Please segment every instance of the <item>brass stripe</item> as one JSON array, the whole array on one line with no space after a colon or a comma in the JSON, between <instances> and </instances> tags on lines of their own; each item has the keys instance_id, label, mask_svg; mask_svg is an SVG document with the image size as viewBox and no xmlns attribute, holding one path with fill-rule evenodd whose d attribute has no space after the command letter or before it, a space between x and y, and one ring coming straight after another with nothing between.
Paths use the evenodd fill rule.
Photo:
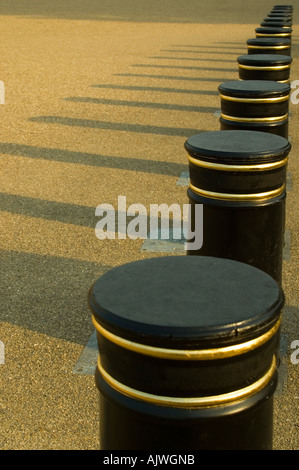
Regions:
<instances>
[{"instance_id":1,"label":"brass stripe","mask_svg":"<svg viewBox=\"0 0 299 470\"><path fill-rule=\"evenodd\" d=\"M218 395L201 397L176 397L162 396L144 392L130 387L116 380L108 373L103 368L100 360L100 356L98 356L97 366L104 380L114 389L120 393L131 398L156 405L188 409L195 408L219 406L223 406L233 402L245 399L257 393L265 387L269 383L275 372L276 368L276 360L274 355L270 367L263 377L246 387L232 392Z\"/></svg>"},{"instance_id":2,"label":"brass stripe","mask_svg":"<svg viewBox=\"0 0 299 470\"><path fill-rule=\"evenodd\" d=\"M274 103L283 102L288 100L290 96L289 94L284 96L275 97L261 98L245 98L235 97L227 95L224 95L220 93L220 98L224 100L229 101L244 103L254 103L261 104L268 103Z\"/></svg>"},{"instance_id":3,"label":"brass stripe","mask_svg":"<svg viewBox=\"0 0 299 470\"><path fill-rule=\"evenodd\" d=\"M250 49L272 49L277 50L288 49L292 46L289 45L273 46L266 46L268 45L260 46L248 45L246 46Z\"/></svg>"},{"instance_id":4,"label":"brass stripe","mask_svg":"<svg viewBox=\"0 0 299 470\"><path fill-rule=\"evenodd\" d=\"M279 188L265 192L260 193L244 194L238 194L222 193L210 191L198 188L189 183L189 188L199 195L214 199L218 199L232 201L260 201L272 198L278 196L282 194L285 188L285 183Z\"/></svg>"},{"instance_id":5,"label":"brass stripe","mask_svg":"<svg viewBox=\"0 0 299 470\"><path fill-rule=\"evenodd\" d=\"M156 347L134 342L118 336L110 332L97 322L96 318L92 315L92 320L96 329L100 334L113 343L128 350L145 355L162 359L183 360L213 360L231 357L246 353L259 347L269 340L279 329L281 321L281 316L272 328L262 335L246 342L224 347L198 350L185 350Z\"/></svg>"},{"instance_id":6,"label":"brass stripe","mask_svg":"<svg viewBox=\"0 0 299 470\"><path fill-rule=\"evenodd\" d=\"M288 118L288 113L284 115L280 116L268 117L260 117L256 118L250 117L244 117L232 116L221 113L221 117L228 120L238 122L255 122L257 123L262 122L260 123L267 122L281 122Z\"/></svg>"},{"instance_id":7,"label":"brass stripe","mask_svg":"<svg viewBox=\"0 0 299 470\"><path fill-rule=\"evenodd\" d=\"M227 171L236 171L245 172L270 170L274 169L279 168L287 164L288 156L282 160L274 162L261 164L243 165L221 164L217 163L209 162L197 159L188 155L188 160L193 164L197 166L216 170Z\"/></svg>"},{"instance_id":8,"label":"brass stripe","mask_svg":"<svg viewBox=\"0 0 299 470\"><path fill-rule=\"evenodd\" d=\"M291 64L284 65L270 66L254 66L244 65L239 63L239 67L243 69L250 70L257 70L272 71L283 70L287 69L291 67Z\"/></svg>"},{"instance_id":9,"label":"brass stripe","mask_svg":"<svg viewBox=\"0 0 299 470\"><path fill-rule=\"evenodd\" d=\"M280 23L279 28L286 29L290 28L293 25L287 24L289 25L281 24ZM266 25L262 25L260 26L267 27L276 27L279 25L275 24L272 24L272 26L269 26L269 24L264 24ZM265 23L269 23L269 22L265 22ZM274 22L272 22L272 23L276 23ZM277 23L279 23L278 21ZM270 22L271 23L271 20Z\"/></svg>"},{"instance_id":10,"label":"brass stripe","mask_svg":"<svg viewBox=\"0 0 299 470\"><path fill-rule=\"evenodd\" d=\"M256 37L290 37L291 35L291 33L267 33L269 34L265 33L256 33Z\"/></svg>"}]
</instances>

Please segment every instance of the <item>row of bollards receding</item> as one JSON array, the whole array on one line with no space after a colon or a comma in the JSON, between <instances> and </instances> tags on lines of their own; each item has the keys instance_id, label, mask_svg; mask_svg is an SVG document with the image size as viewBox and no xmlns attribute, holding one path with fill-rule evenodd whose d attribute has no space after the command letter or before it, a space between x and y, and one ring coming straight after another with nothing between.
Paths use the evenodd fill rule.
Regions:
<instances>
[{"instance_id":1,"label":"row of bollards receding","mask_svg":"<svg viewBox=\"0 0 299 470\"><path fill-rule=\"evenodd\" d=\"M163 256L125 264L109 271L96 281L90 290L88 300L97 334L99 353L95 376L100 398L100 450L219 450L272 449L273 427L273 396L276 388L279 353L281 315L284 299L282 285L282 255L284 236L287 161L291 146L288 139L288 104L290 88L280 71L290 69L290 37L281 36L289 33L292 16L292 6L277 6L271 11L267 37L261 38L258 30L256 42L249 40L248 47L260 48L256 54L248 53L247 59L254 57L253 61L237 60L243 71L262 72L262 76L251 75L219 85L221 108L220 129L191 136L185 143L189 161L190 183L188 190L193 231L196 204L203 205L203 244L200 250L187 252L186 256ZM286 55L276 53L287 50Z\"/></svg>"},{"instance_id":2,"label":"row of bollards receding","mask_svg":"<svg viewBox=\"0 0 299 470\"><path fill-rule=\"evenodd\" d=\"M287 166L288 156L291 149L288 132L290 88L289 79L292 59L291 55L257 53L244 55L237 58L239 70L239 79L222 83L218 86L221 108L220 131L203 133L190 137L184 145L188 153L190 182L188 192L189 201L191 206L191 229L195 230L195 209L197 204L203 204L203 245L200 250L188 251L189 255L204 255L232 259L250 264L266 272L278 282L282 283L282 264L284 240ZM266 28L274 39L284 34L279 31L272 34L272 28ZM290 8L285 8L286 16L291 24ZM279 13L281 19L283 12L277 8L272 11ZM291 29L282 27L283 31Z\"/></svg>"}]
</instances>

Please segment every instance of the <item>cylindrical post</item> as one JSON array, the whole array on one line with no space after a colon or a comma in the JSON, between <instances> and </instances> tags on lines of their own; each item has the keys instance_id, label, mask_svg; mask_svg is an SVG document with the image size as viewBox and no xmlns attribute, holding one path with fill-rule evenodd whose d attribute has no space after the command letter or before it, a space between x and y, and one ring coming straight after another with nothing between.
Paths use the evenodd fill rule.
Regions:
<instances>
[{"instance_id":1,"label":"cylindrical post","mask_svg":"<svg viewBox=\"0 0 299 470\"><path fill-rule=\"evenodd\" d=\"M262 27L258 27L255 29L256 37L270 37L287 38L291 39L292 33L292 28L271 27L268 27L264 26Z\"/></svg>"},{"instance_id":2,"label":"cylindrical post","mask_svg":"<svg viewBox=\"0 0 299 470\"><path fill-rule=\"evenodd\" d=\"M280 283L282 276L282 259L284 240L285 216L286 178L287 158L292 145L284 138L270 133L245 130L209 131L192 136L184 143L188 153L190 181L188 191L188 195L191 208L191 232L195 230L196 205L201 204L203 211L203 243L201 249L187 251L188 255L213 256L232 259L250 264L266 272Z\"/></svg>"},{"instance_id":3,"label":"cylindrical post","mask_svg":"<svg viewBox=\"0 0 299 470\"><path fill-rule=\"evenodd\" d=\"M291 40L286 38L251 38L247 40L247 51L249 55L256 54L273 54L286 55L291 56Z\"/></svg>"},{"instance_id":4,"label":"cylindrical post","mask_svg":"<svg viewBox=\"0 0 299 470\"><path fill-rule=\"evenodd\" d=\"M220 93L221 107L220 128L223 130L251 130L267 132L279 135L288 139L288 121L289 105L290 85L279 83L274 81L258 80L235 80L222 83L218 88Z\"/></svg>"},{"instance_id":5,"label":"cylindrical post","mask_svg":"<svg viewBox=\"0 0 299 470\"><path fill-rule=\"evenodd\" d=\"M262 27L273 27L286 28L290 28L292 27L292 23L290 21L284 20L280 18L274 19L270 19L268 18L261 22L260 25Z\"/></svg>"},{"instance_id":6,"label":"cylindrical post","mask_svg":"<svg viewBox=\"0 0 299 470\"><path fill-rule=\"evenodd\" d=\"M292 22L293 17L292 13L286 11L276 10L275 11L268 14L265 19L272 20L272 19L275 20L278 18L282 18L284 20Z\"/></svg>"},{"instance_id":7,"label":"cylindrical post","mask_svg":"<svg viewBox=\"0 0 299 470\"><path fill-rule=\"evenodd\" d=\"M293 8L288 8L276 7L272 9L267 16L270 17L279 16L292 17L293 13Z\"/></svg>"},{"instance_id":8,"label":"cylindrical post","mask_svg":"<svg viewBox=\"0 0 299 470\"><path fill-rule=\"evenodd\" d=\"M267 16L267 18L277 18L281 17L292 20L292 12L285 10L286 11L280 10L272 10Z\"/></svg>"},{"instance_id":9,"label":"cylindrical post","mask_svg":"<svg viewBox=\"0 0 299 470\"><path fill-rule=\"evenodd\" d=\"M276 25L280 23L286 26L291 27L292 25L292 18L281 15L282 16L269 17L265 17L263 20L264 22L269 23L276 23L273 25Z\"/></svg>"},{"instance_id":10,"label":"cylindrical post","mask_svg":"<svg viewBox=\"0 0 299 470\"><path fill-rule=\"evenodd\" d=\"M290 70L292 59L290 56L274 54L248 54L237 57L239 72L239 78L243 80L269 80L284 83L288 82L290 77Z\"/></svg>"},{"instance_id":11,"label":"cylindrical post","mask_svg":"<svg viewBox=\"0 0 299 470\"><path fill-rule=\"evenodd\" d=\"M208 257L168 256L133 262L110 270L95 282L89 293L89 302L98 339L99 355L95 376L100 398L100 450L259 450L272 448L273 420L273 399L277 378L277 358L279 349L280 319L284 298L281 288L269 275L251 266L233 261Z\"/></svg>"},{"instance_id":12,"label":"cylindrical post","mask_svg":"<svg viewBox=\"0 0 299 470\"><path fill-rule=\"evenodd\" d=\"M286 6L288 5L276 5L278 6L274 6L270 12L270 14L281 14L288 15L292 16L293 11L293 7L292 5Z\"/></svg>"}]
</instances>

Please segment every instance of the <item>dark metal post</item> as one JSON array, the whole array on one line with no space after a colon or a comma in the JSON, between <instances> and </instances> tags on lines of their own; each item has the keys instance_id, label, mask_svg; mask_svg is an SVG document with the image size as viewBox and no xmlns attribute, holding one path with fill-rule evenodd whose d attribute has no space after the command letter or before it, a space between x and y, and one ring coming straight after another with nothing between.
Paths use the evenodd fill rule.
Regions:
<instances>
[{"instance_id":1,"label":"dark metal post","mask_svg":"<svg viewBox=\"0 0 299 470\"><path fill-rule=\"evenodd\" d=\"M220 95L221 108L220 127L223 130L252 130L272 133L288 139L288 123L289 105L290 85L279 83L274 81L254 80L235 80L222 83L218 88Z\"/></svg>"},{"instance_id":2,"label":"dark metal post","mask_svg":"<svg viewBox=\"0 0 299 470\"><path fill-rule=\"evenodd\" d=\"M292 15L293 9L293 5L275 5L272 9L270 13L272 14L277 13L289 14Z\"/></svg>"},{"instance_id":3,"label":"dark metal post","mask_svg":"<svg viewBox=\"0 0 299 470\"><path fill-rule=\"evenodd\" d=\"M260 24L260 26L273 27L287 28L291 28L292 27L292 23L290 19L288 19L281 17L277 17L273 18L265 18Z\"/></svg>"},{"instance_id":4,"label":"dark metal post","mask_svg":"<svg viewBox=\"0 0 299 470\"><path fill-rule=\"evenodd\" d=\"M256 37L270 37L287 38L291 39L292 35L292 28L272 27L268 27L264 26L262 27L258 27L255 29Z\"/></svg>"},{"instance_id":5,"label":"dark metal post","mask_svg":"<svg viewBox=\"0 0 299 470\"><path fill-rule=\"evenodd\" d=\"M274 54L248 54L237 57L237 59L239 70L239 78L243 80L266 80L277 81L283 83L288 83L290 76L290 70L292 59L290 56Z\"/></svg>"},{"instance_id":6,"label":"dark metal post","mask_svg":"<svg viewBox=\"0 0 299 470\"><path fill-rule=\"evenodd\" d=\"M284 297L280 286L267 274L251 266L233 261L208 257L170 256L133 262L110 270L94 283L88 295L98 339L99 355L95 376L100 398L100 450L259 450L272 448L273 422L273 399L277 378L277 358L279 347L280 318Z\"/></svg>"},{"instance_id":7,"label":"dark metal post","mask_svg":"<svg viewBox=\"0 0 299 470\"><path fill-rule=\"evenodd\" d=\"M251 38L247 40L247 50L248 54L273 54L286 55L291 56L291 40L286 38Z\"/></svg>"},{"instance_id":8,"label":"dark metal post","mask_svg":"<svg viewBox=\"0 0 299 470\"><path fill-rule=\"evenodd\" d=\"M191 137L184 143L188 153L190 181L188 191L188 195L191 208L191 218L192 232L195 228L195 209L197 204L203 204L203 246L198 250L188 250L188 255L213 256L232 259L250 264L264 270L280 283L282 276L282 259L284 239L285 216L286 178L287 159L291 146L287 140L280 136L264 132L235 130L205 132Z\"/></svg>"}]
</instances>

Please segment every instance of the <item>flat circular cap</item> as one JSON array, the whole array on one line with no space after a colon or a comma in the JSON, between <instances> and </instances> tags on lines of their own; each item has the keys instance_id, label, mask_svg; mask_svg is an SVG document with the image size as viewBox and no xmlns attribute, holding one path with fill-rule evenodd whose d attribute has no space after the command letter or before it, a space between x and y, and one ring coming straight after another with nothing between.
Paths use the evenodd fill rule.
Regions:
<instances>
[{"instance_id":1,"label":"flat circular cap","mask_svg":"<svg viewBox=\"0 0 299 470\"><path fill-rule=\"evenodd\" d=\"M260 23L260 26L263 27L276 27L291 28L292 26L292 25L291 21L281 20L276 19L272 19L268 18Z\"/></svg>"},{"instance_id":2,"label":"flat circular cap","mask_svg":"<svg viewBox=\"0 0 299 470\"><path fill-rule=\"evenodd\" d=\"M261 334L277 321L284 301L283 293L280 286L269 275L258 269L246 264L231 260L202 256L167 256L133 262L115 268L107 272L96 281L89 294L89 305L97 321L108 330L117 335L136 342L167 347L175 346L184 349L187 342L196 346L211 342L211 338L221 345L239 343Z\"/></svg>"},{"instance_id":3,"label":"flat circular cap","mask_svg":"<svg viewBox=\"0 0 299 470\"><path fill-rule=\"evenodd\" d=\"M276 54L244 54L246 55L238 56L237 60L239 64L255 66L261 66L259 67L267 66L286 65L291 64L292 60L291 56Z\"/></svg>"},{"instance_id":4,"label":"flat circular cap","mask_svg":"<svg viewBox=\"0 0 299 470\"><path fill-rule=\"evenodd\" d=\"M247 44L250 45L257 45L266 46L287 45L291 45L291 40L288 38L284 38L264 37L260 37L258 38L251 38L247 40Z\"/></svg>"},{"instance_id":5,"label":"flat circular cap","mask_svg":"<svg viewBox=\"0 0 299 470\"><path fill-rule=\"evenodd\" d=\"M276 27L268 27L264 26L266 27L259 27L255 29L256 33L273 34L291 34L292 32L292 28Z\"/></svg>"},{"instance_id":6,"label":"flat circular cap","mask_svg":"<svg viewBox=\"0 0 299 470\"><path fill-rule=\"evenodd\" d=\"M291 18L284 16L276 16L274 17L268 17L264 18L264 21L268 22L272 22L272 21L276 22L291 23Z\"/></svg>"},{"instance_id":7,"label":"flat circular cap","mask_svg":"<svg viewBox=\"0 0 299 470\"><path fill-rule=\"evenodd\" d=\"M267 15L267 18L272 19L272 18L276 19L275 18L283 16L284 18L289 19L291 20L293 16L291 11L281 11L277 10L277 11L271 13Z\"/></svg>"},{"instance_id":8,"label":"flat circular cap","mask_svg":"<svg viewBox=\"0 0 299 470\"><path fill-rule=\"evenodd\" d=\"M220 163L235 164L262 163L266 163L280 160L289 153L291 146L288 140L278 135L269 133L246 130L230 130L224 131L211 131L205 132L191 136L185 143L185 148L191 157L198 157L202 160Z\"/></svg>"},{"instance_id":9,"label":"flat circular cap","mask_svg":"<svg viewBox=\"0 0 299 470\"><path fill-rule=\"evenodd\" d=\"M289 28L293 25L291 23L287 23L282 21L262 21L260 24L261 27L281 27L285 29Z\"/></svg>"},{"instance_id":10,"label":"flat circular cap","mask_svg":"<svg viewBox=\"0 0 299 470\"><path fill-rule=\"evenodd\" d=\"M275 8L266 16L273 16L277 15L292 16L292 12L293 10L292 8L288 8L278 7L280 8Z\"/></svg>"},{"instance_id":11,"label":"flat circular cap","mask_svg":"<svg viewBox=\"0 0 299 470\"><path fill-rule=\"evenodd\" d=\"M222 83L218 88L219 92L225 95L237 97L246 97L251 98L255 97L262 98L270 97L281 96L287 95L290 91L290 85L285 83L280 83L275 81L267 80L233 80Z\"/></svg>"}]
</instances>

